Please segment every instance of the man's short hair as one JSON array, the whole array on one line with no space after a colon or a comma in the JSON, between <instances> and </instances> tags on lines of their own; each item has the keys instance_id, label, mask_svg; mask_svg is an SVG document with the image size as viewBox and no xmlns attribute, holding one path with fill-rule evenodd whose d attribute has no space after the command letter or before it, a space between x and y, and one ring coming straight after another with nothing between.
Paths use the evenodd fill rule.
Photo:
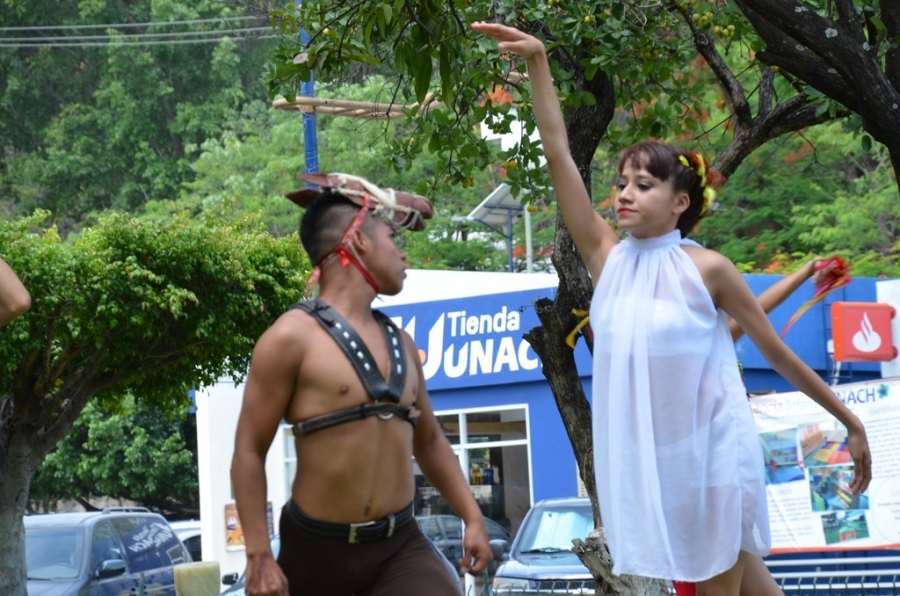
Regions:
<instances>
[{"instance_id":1,"label":"man's short hair","mask_svg":"<svg viewBox=\"0 0 900 596\"><path fill-rule=\"evenodd\" d=\"M313 265L318 263L339 245L345 232L355 216L361 207L339 192L329 190L322 193L313 200L306 209L301 219L300 226L300 236L302 245L308 254ZM372 218L368 217L363 221L363 228L367 228Z\"/></svg>"}]
</instances>

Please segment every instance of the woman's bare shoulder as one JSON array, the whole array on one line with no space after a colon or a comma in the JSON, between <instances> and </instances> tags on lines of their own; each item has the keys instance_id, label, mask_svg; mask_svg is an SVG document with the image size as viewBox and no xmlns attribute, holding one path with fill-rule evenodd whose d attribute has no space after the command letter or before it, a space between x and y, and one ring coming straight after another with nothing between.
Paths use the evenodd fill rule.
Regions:
<instances>
[{"instance_id":1,"label":"woman's bare shoulder","mask_svg":"<svg viewBox=\"0 0 900 596\"><path fill-rule=\"evenodd\" d=\"M681 246L689 256L703 275L707 273L717 273L728 268L734 268L733 264L727 257L716 251L693 244L686 244Z\"/></svg>"}]
</instances>

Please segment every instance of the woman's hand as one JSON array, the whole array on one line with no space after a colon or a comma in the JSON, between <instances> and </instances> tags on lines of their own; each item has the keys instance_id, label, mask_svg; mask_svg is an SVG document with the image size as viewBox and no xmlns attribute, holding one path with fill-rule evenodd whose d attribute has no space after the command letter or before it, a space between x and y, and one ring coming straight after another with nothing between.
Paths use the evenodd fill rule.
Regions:
<instances>
[{"instance_id":1,"label":"woman's hand","mask_svg":"<svg viewBox=\"0 0 900 596\"><path fill-rule=\"evenodd\" d=\"M497 23L475 22L471 26L475 30L497 41L499 49L517 54L527 59L545 52L544 44L533 36L511 27Z\"/></svg>"},{"instance_id":2,"label":"woman's hand","mask_svg":"<svg viewBox=\"0 0 900 596\"><path fill-rule=\"evenodd\" d=\"M872 478L872 460L865 430L861 423L858 426L852 429L848 427L848 442L849 452L852 458L854 466L854 474L853 479L850 483L850 488L854 494L860 494L866 490Z\"/></svg>"}]
</instances>

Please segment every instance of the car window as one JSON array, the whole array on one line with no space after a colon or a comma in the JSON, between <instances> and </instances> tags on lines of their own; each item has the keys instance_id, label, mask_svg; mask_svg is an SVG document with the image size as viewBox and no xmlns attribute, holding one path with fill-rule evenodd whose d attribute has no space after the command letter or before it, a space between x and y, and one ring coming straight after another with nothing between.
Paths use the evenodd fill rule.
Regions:
<instances>
[{"instance_id":1,"label":"car window","mask_svg":"<svg viewBox=\"0 0 900 596\"><path fill-rule=\"evenodd\" d=\"M417 518L422 533L428 538L433 541L442 540L441 531L436 517L425 517Z\"/></svg>"},{"instance_id":2,"label":"car window","mask_svg":"<svg viewBox=\"0 0 900 596\"><path fill-rule=\"evenodd\" d=\"M52 580L73 579L79 577L84 545L83 533L77 529L45 530L30 530L26 532L25 547L27 575L28 579Z\"/></svg>"},{"instance_id":3,"label":"car window","mask_svg":"<svg viewBox=\"0 0 900 596\"><path fill-rule=\"evenodd\" d=\"M125 560L123 550L112 526L109 522L102 522L95 525L92 536L91 555L91 572L95 571L104 561L113 560Z\"/></svg>"},{"instance_id":4,"label":"car window","mask_svg":"<svg viewBox=\"0 0 900 596\"><path fill-rule=\"evenodd\" d=\"M195 535L183 540L183 544L190 554L193 561L202 561L201 540L201 535Z\"/></svg>"},{"instance_id":5,"label":"car window","mask_svg":"<svg viewBox=\"0 0 900 596\"><path fill-rule=\"evenodd\" d=\"M486 518L485 522L489 540L499 539L509 541L509 533L502 526L491 520Z\"/></svg>"},{"instance_id":6,"label":"car window","mask_svg":"<svg viewBox=\"0 0 900 596\"><path fill-rule=\"evenodd\" d=\"M448 540L462 540L462 523L460 519L455 517L449 516L451 517L444 517L443 520L444 530Z\"/></svg>"},{"instance_id":7,"label":"car window","mask_svg":"<svg viewBox=\"0 0 900 596\"><path fill-rule=\"evenodd\" d=\"M171 528L165 520L153 517L139 517L118 517L113 520L113 524L123 544L131 572L136 573L170 566L184 561L184 550Z\"/></svg>"},{"instance_id":8,"label":"car window","mask_svg":"<svg viewBox=\"0 0 900 596\"><path fill-rule=\"evenodd\" d=\"M571 508L543 509L536 510L528 519L524 528L519 531L523 533L521 542L518 547L519 552L536 551L572 550L572 539L577 538L585 539L594 527L591 507Z\"/></svg>"}]
</instances>

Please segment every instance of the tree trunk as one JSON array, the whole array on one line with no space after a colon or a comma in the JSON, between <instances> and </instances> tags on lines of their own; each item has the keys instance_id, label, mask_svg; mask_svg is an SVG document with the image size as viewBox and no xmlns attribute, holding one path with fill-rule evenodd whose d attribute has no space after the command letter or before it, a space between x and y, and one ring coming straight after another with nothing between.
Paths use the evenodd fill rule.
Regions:
<instances>
[{"instance_id":1,"label":"tree trunk","mask_svg":"<svg viewBox=\"0 0 900 596\"><path fill-rule=\"evenodd\" d=\"M900 52L894 47L879 57L877 36L870 33L871 19L875 13L860 10L856 3L846 0L837 0L832 4L834 13L820 16L813 11L801 8L799 4L780 0L736 0L736 4L766 43L766 49L756 54L757 59L770 66L777 66L859 114L865 131L889 150L900 188L900 115ZM894 0L879 1L880 17L885 26L888 40L893 39L900 33L900 4Z\"/></svg>"},{"instance_id":2,"label":"tree trunk","mask_svg":"<svg viewBox=\"0 0 900 596\"><path fill-rule=\"evenodd\" d=\"M7 457L6 480L0 488L0 594L7 596L27 596L26 583L27 574L26 570L23 516L26 508L30 483L38 464L26 440L22 440L20 435L13 433L9 438Z\"/></svg>"},{"instance_id":3,"label":"tree trunk","mask_svg":"<svg viewBox=\"0 0 900 596\"><path fill-rule=\"evenodd\" d=\"M637 576L624 575L616 576L611 573L612 563L602 529L598 528L591 533L586 541L574 540L574 551L588 568L593 572L600 571L602 575L604 586L602 590L599 581L595 590L596 595L626 594L630 596L669 596L667 583L656 579Z\"/></svg>"}]
</instances>

